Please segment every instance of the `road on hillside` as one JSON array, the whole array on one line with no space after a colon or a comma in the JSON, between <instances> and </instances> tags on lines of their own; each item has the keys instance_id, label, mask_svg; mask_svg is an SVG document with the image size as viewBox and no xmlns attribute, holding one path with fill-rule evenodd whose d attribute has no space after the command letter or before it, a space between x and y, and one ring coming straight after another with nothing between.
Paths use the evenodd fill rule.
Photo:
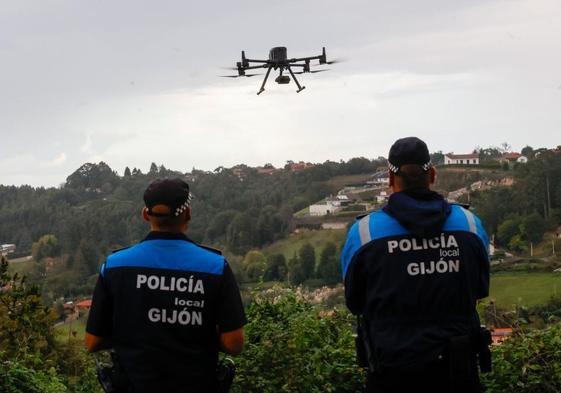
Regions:
<instances>
[{"instance_id":1,"label":"road on hillside","mask_svg":"<svg viewBox=\"0 0 561 393\"><path fill-rule=\"evenodd\" d=\"M26 257L22 257L14 259L9 259L9 263L17 263L26 262L32 259L32 256L24 256Z\"/></svg>"}]
</instances>

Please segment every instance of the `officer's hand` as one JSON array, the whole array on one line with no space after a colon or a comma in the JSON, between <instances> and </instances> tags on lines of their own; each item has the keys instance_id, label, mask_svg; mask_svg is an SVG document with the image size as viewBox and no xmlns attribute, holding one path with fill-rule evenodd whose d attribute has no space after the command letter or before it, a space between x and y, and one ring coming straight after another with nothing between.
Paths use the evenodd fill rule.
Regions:
<instances>
[{"instance_id":1,"label":"officer's hand","mask_svg":"<svg viewBox=\"0 0 561 393\"><path fill-rule=\"evenodd\" d=\"M243 328L241 328L230 332L226 332L220 333L220 349L226 353L234 356L238 355L242 352L244 344L244 333Z\"/></svg>"}]
</instances>

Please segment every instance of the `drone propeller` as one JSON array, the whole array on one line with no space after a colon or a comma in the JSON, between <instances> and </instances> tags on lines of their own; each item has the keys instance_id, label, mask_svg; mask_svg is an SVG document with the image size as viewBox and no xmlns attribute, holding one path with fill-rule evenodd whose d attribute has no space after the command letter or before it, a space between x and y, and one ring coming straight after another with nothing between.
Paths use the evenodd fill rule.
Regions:
<instances>
[{"instance_id":1,"label":"drone propeller","mask_svg":"<svg viewBox=\"0 0 561 393\"><path fill-rule=\"evenodd\" d=\"M326 65L341 63L346 61L346 59L338 58L336 59L332 59L334 60L327 61L323 63L319 63L319 65L328 64Z\"/></svg>"},{"instance_id":2,"label":"drone propeller","mask_svg":"<svg viewBox=\"0 0 561 393\"><path fill-rule=\"evenodd\" d=\"M263 75L261 74L246 74L244 75L220 75L220 77L234 78L243 77L250 77L259 75Z\"/></svg>"},{"instance_id":3,"label":"drone propeller","mask_svg":"<svg viewBox=\"0 0 561 393\"><path fill-rule=\"evenodd\" d=\"M315 73L327 71L331 70L329 69L322 69L320 70L314 70L306 72L302 71L293 72L295 73L293 74L298 74L311 73Z\"/></svg>"}]
</instances>

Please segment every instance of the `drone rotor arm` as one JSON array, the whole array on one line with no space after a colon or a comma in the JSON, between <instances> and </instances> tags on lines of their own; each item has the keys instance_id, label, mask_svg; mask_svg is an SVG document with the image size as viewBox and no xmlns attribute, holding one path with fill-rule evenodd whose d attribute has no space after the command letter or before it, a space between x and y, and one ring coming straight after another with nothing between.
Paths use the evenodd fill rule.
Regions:
<instances>
[{"instance_id":1,"label":"drone rotor arm","mask_svg":"<svg viewBox=\"0 0 561 393\"><path fill-rule=\"evenodd\" d=\"M290 59L288 60L290 63L302 61L319 60L323 57L321 56L313 56L313 57L295 58Z\"/></svg>"},{"instance_id":2,"label":"drone rotor arm","mask_svg":"<svg viewBox=\"0 0 561 393\"><path fill-rule=\"evenodd\" d=\"M268 66L267 64L263 64L263 65L250 66L246 67L243 67L240 69L245 70L258 69L263 68L267 68Z\"/></svg>"},{"instance_id":3,"label":"drone rotor arm","mask_svg":"<svg viewBox=\"0 0 561 393\"><path fill-rule=\"evenodd\" d=\"M269 60L252 59L245 59L246 63L269 63Z\"/></svg>"}]
</instances>

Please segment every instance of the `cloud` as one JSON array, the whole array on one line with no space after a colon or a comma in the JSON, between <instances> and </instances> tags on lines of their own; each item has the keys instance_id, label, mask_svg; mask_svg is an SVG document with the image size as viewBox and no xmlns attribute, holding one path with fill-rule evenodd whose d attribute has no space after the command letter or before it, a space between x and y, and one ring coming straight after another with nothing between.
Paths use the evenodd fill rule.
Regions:
<instances>
[{"instance_id":1,"label":"cloud","mask_svg":"<svg viewBox=\"0 0 561 393\"><path fill-rule=\"evenodd\" d=\"M264 2L253 0L205 2L171 0L167 2L133 1L76 3L68 0L41 3L22 0L0 9L0 53L2 57L0 116L2 120L0 152L0 183L58 184L84 162L103 160L120 172L127 166L147 169L152 161L185 171L194 166L206 169L244 162L253 165L271 162L281 166L286 159L315 161L385 154L396 137L415 134L425 138L433 150L460 151L508 141L517 149L529 143L535 146L554 146L561 121L559 79L561 61L561 8L558 0L429 0L425 1L331 0ZM347 57L349 61L331 66L331 72L298 77L308 89L296 95L294 85L280 86L271 79L264 94L256 97L260 82L257 77L245 80L218 78L219 66L234 65L243 48L251 56L266 57L270 46L287 45L290 55L299 56L318 52L325 44L328 57Z\"/></svg>"},{"instance_id":2,"label":"cloud","mask_svg":"<svg viewBox=\"0 0 561 393\"><path fill-rule=\"evenodd\" d=\"M50 167L56 167L60 166L64 163L66 162L67 158L66 153L62 152L59 154L51 160L45 163L45 166Z\"/></svg>"}]
</instances>

